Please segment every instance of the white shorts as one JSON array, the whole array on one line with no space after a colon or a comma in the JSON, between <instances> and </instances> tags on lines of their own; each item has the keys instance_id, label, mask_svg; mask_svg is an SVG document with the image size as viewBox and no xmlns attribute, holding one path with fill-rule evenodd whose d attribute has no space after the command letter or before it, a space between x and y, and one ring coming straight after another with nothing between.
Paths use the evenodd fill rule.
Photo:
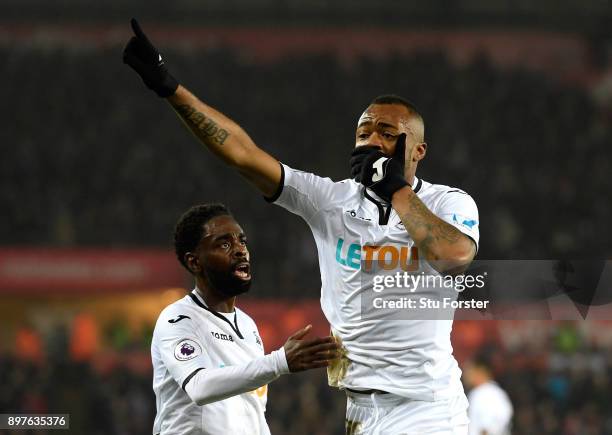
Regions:
<instances>
[{"instance_id":1,"label":"white shorts","mask_svg":"<svg viewBox=\"0 0 612 435\"><path fill-rule=\"evenodd\" d=\"M347 410L345 423L346 435L455 435L467 435L469 420L467 416L468 401L464 394L459 395L449 399L432 402L413 400L388 393L376 393L368 394L354 393L347 391Z\"/></svg>"}]
</instances>

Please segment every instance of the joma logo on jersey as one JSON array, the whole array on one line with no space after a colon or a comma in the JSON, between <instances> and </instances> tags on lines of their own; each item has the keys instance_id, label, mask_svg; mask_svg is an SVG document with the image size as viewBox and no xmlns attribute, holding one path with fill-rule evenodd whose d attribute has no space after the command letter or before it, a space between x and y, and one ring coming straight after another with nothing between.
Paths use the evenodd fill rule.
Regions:
<instances>
[{"instance_id":1,"label":"joma logo on jersey","mask_svg":"<svg viewBox=\"0 0 612 435\"><path fill-rule=\"evenodd\" d=\"M222 333L216 332L211 331L211 334L214 338L232 342L234 341L233 336Z\"/></svg>"},{"instance_id":2,"label":"joma logo on jersey","mask_svg":"<svg viewBox=\"0 0 612 435\"><path fill-rule=\"evenodd\" d=\"M380 245L382 246L351 244L344 251L344 239L339 238L336 249L336 261L342 265L350 267L354 269L361 269L363 264L363 271L372 271L374 264L378 269L387 270L395 270L400 269L407 272L416 271L419 269L418 249L414 247L409 248L405 246L399 247L391 245Z\"/></svg>"}]
</instances>

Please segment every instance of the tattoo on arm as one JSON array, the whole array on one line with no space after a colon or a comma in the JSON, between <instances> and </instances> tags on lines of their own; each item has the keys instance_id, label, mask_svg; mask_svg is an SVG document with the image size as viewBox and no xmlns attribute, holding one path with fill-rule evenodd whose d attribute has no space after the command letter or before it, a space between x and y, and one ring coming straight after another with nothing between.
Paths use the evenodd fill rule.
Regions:
<instances>
[{"instance_id":1,"label":"tattoo on arm","mask_svg":"<svg viewBox=\"0 0 612 435\"><path fill-rule=\"evenodd\" d=\"M432 245L441 242L452 244L459 242L462 238L462 233L457 229L451 225L443 221L433 214L422 202L416 195L409 203L409 212L400 216L406 228L413 237L422 239L417 244L428 253L432 253Z\"/></svg>"},{"instance_id":2,"label":"tattoo on arm","mask_svg":"<svg viewBox=\"0 0 612 435\"><path fill-rule=\"evenodd\" d=\"M178 112L188 123L205 137L210 139L215 144L219 146L223 146L230 133L226 130L219 127L217 123L196 109L192 106L187 104L177 106L176 108Z\"/></svg>"}]
</instances>

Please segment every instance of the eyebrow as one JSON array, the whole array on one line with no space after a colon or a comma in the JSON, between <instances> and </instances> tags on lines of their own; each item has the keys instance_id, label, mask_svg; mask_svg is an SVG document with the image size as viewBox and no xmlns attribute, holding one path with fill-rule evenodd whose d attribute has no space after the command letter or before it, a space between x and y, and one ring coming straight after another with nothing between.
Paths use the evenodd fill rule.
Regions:
<instances>
[{"instance_id":1,"label":"eyebrow","mask_svg":"<svg viewBox=\"0 0 612 435\"><path fill-rule=\"evenodd\" d=\"M394 125L383 122L378 122L377 125L380 126L387 128L398 129ZM372 120L366 120L358 124L357 128L360 128L365 126L366 125L370 125L372 124Z\"/></svg>"},{"instance_id":2,"label":"eyebrow","mask_svg":"<svg viewBox=\"0 0 612 435\"><path fill-rule=\"evenodd\" d=\"M233 233L226 233L213 237L213 241L217 241L231 238L231 237ZM246 235L242 232L241 231L238 235L239 239L246 239Z\"/></svg>"}]
</instances>

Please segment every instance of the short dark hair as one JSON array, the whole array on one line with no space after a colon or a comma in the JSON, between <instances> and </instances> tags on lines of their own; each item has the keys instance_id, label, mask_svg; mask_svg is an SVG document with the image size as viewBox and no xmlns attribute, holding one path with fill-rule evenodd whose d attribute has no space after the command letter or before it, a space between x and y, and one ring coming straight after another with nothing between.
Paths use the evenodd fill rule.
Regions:
<instances>
[{"instance_id":1,"label":"short dark hair","mask_svg":"<svg viewBox=\"0 0 612 435\"><path fill-rule=\"evenodd\" d=\"M218 203L207 203L193 206L180 217L175 227L174 234L174 244L176 256L181 264L191 273L185 261L185 254L194 250L200 242L203 236L204 226L207 222L216 217L225 215L232 216L231 212L224 204Z\"/></svg>"},{"instance_id":2,"label":"short dark hair","mask_svg":"<svg viewBox=\"0 0 612 435\"><path fill-rule=\"evenodd\" d=\"M480 368L485 370L490 373L492 373L494 364L494 355L493 350L489 348L479 350L473 357L472 360L473 365Z\"/></svg>"},{"instance_id":3,"label":"short dark hair","mask_svg":"<svg viewBox=\"0 0 612 435\"><path fill-rule=\"evenodd\" d=\"M402 105L407 108L410 112L415 114L422 118L420 113L416 106L412 103L403 97L393 94L387 94L381 95L376 97L369 105L380 104L397 104Z\"/></svg>"}]
</instances>

